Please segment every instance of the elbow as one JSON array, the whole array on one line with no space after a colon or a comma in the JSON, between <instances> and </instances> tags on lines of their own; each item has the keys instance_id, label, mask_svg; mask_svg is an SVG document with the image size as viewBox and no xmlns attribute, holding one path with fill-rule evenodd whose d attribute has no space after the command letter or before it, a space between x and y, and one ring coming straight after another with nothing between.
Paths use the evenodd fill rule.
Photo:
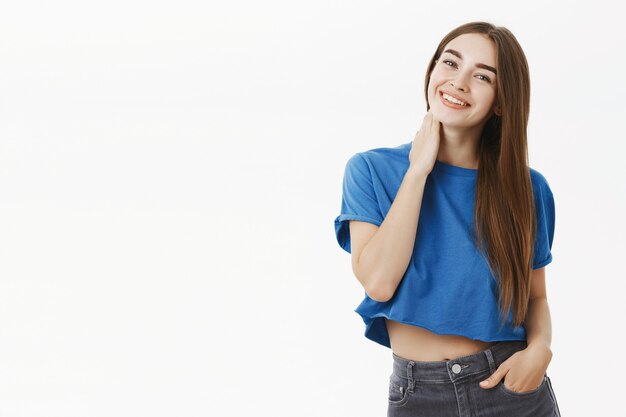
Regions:
<instances>
[{"instance_id":1,"label":"elbow","mask_svg":"<svg viewBox=\"0 0 626 417\"><path fill-rule=\"evenodd\" d=\"M373 300L379 302L386 302L390 300L393 296L393 292L380 285L372 285L365 289L368 296Z\"/></svg>"},{"instance_id":2,"label":"elbow","mask_svg":"<svg viewBox=\"0 0 626 417\"><path fill-rule=\"evenodd\" d=\"M383 284L386 280L384 276L382 280L377 278L371 274L364 276L362 272L353 264L353 272L356 277L363 287L368 297L375 301L380 302L387 302L392 298L394 291L391 291Z\"/></svg>"},{"instance_id":3,"label":"elbow","mask_svg":"<svg viewBox=\"0 0 626 417\"><path fill-rule=\"evenodd\" d=\"M366 290L367 295L373 300L379 302L383 303L388 301L392 298L385 293L371 292Z\"/></svg>"}]
</instances>

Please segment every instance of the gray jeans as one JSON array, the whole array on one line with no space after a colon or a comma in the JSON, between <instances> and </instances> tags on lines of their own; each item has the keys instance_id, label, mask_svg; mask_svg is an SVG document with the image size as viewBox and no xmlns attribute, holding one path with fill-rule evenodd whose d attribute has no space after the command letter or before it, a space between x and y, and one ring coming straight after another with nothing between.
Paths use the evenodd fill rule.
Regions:
<instances>
[{"instance_id":1,"label":"gray jeans","mask_svg":"<svg viewBox=\"0 0 626 417\"><path fill-rule=\"evenodd\" d=\"M524 349L527 345L526 341L502 341L480 352L446 361L413 361L399 356L392 352L393 362L393 370L389 381L388 404L388 417L510 417L560 417L560 412L550 379L546 372L540 386L530 391L518 392L509 390L503 383L503 379L494 387L486 389L479 386L479 382L485 379L494 372L500 364L516 352Z\"/></svg>"}]
</instances>

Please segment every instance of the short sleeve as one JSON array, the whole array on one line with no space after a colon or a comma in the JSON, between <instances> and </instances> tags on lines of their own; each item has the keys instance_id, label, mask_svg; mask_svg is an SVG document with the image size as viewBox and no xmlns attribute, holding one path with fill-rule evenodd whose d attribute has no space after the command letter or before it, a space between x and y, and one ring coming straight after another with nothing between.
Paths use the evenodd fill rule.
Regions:
<instances>
[{"instance_id":1,"label":"short sleeve","mask_svg":"<svg viewBox=\"0 0 626 417\"><path fill-rule=\"evenodd\" d=\"M537 227L536 236L534 244L534 248L533 269L538 269L547 265L552 262L552 256L551 252L554 235L555 225L555 207L553 194L546 180L542 176L542 180L538 186L538 197L535 201L536 207Z\"/></svg>"},{"instance_id":2,"label":"short sleeve","mask_svg":"<svg viewBox=\"0 0 626 417\"><path fill-rule=\"evenodd\" d=\"M349 226L349 220L357 220L371 223L380 226L384 219L376 195L372 179L371 171L365 158L359 153L352 156L348 161L346 165L343 179L341 209L340 215L335 218L334 222L336 238L340 246L349 253L351 253L350 235Z\"/></svg>"}]
</instances>

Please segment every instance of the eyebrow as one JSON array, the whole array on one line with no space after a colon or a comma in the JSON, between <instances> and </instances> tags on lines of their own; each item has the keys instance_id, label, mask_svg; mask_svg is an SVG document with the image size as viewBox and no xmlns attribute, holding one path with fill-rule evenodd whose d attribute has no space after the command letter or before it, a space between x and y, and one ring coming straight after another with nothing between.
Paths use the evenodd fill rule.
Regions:
<instances>
[{"instance_id":1,"label":"eyebrow","mask_svg":"<svg viewBox=\"0 0 626 417\"><path fill-rule=\"evenodd\" d=\"M491 66L482 63L478 63L477 62L476 67L485 69L490 71L497 75L497 72L495 68ZM443 53L447 52L456 56L461 59L463 59L462 54L459 52L455 50L451 49L446 49Z\"/></svg>"}]
</instances>

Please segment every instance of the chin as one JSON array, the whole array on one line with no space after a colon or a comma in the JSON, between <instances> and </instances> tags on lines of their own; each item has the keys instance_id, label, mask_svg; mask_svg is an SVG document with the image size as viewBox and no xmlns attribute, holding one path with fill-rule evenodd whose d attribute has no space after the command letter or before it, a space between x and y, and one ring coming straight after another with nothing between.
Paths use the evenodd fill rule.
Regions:
<instances>
[{"instance_id":1,"label":"chin","mask_svg":"<svg viewBox=\"0 0 626 417\"><path fill-rule=\"evenodd\" d=\"M475 126L481 124L474 119L475 114L469 116L474 116L469 119L467 114L454 114L454 110L448 112L448 108L441 108L439 104L430 107L434 118L440 122L447 127L458 128L470 128Z\"/></svg>"},{"instance_id":2,"label":"chin","mask_svg":"<svg viewBox=\"0 0 626 417\"><path fill-rule=\"evenodd\" d=\"M466 127L467 121L461 117L455 117L455 115L449 113L444 110L443 111L436 107L431 107L433 116L436 120L440 121L442 125L453 127Z\"/></svg>"}]
</instances>

